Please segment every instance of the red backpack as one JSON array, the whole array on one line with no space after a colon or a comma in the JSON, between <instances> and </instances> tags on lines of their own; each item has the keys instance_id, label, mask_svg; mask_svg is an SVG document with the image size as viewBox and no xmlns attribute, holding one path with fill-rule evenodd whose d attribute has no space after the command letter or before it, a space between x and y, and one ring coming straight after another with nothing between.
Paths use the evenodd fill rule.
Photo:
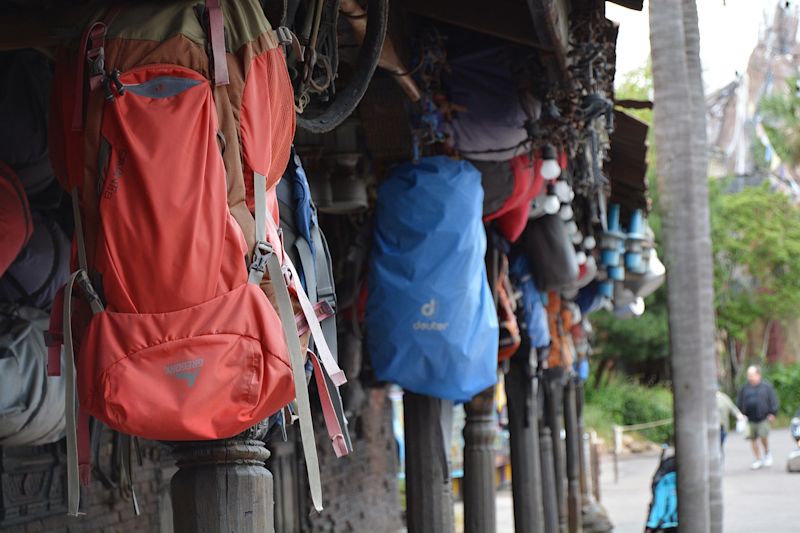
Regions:
<instances>
[{"instance_id":1,"label":"red backpack","mask_svg":"<svg viewBox=\"0 0 800 533\"><path fill-rule=\"evenodd\" d=\"M26 194L22 184L13 170L0 160L0 276L2 276L31 237L33 232L33 223Z\"/></svg>"},{"instance_id":2,"label":"red backpack","mask_svg":"<svg viewBox=\"0 0 800 533\"><path fill-rule=\"evenodd\" d=\"M67 356L67 384L69 513L78 513L78 481L89 482L85 423L75 421L75 386L83 419L90 415L120 432L150 439L173 441L219 439L234 436L282 409L296 397L314 507L321 509L321 490L305 380L305 353L295 325L295 310L307 321L331 381L340 386L345 379L326 345L314 313L281 249L275 188L287 162L295 124L293 94L279 40L256 0L226 2L224 15L218 0L207 0L204 10L192 2L138 4L106 13L88 28L79 51L58 62L52 110L51 151L57 176L74 197L76 229L73 250L75 271L64 289L62 311L56 310L50 324L53 338L62 330ZM347 453L341 426L328 427L338 456Z\"/></svg>"}]
</instances>

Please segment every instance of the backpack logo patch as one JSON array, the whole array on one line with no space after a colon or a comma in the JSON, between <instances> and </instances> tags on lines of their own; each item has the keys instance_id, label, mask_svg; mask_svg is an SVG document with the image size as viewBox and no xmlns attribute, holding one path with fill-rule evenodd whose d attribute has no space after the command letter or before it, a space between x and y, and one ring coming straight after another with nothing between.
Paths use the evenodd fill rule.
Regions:
<instances>
[{"instance_id":1,"label":"backpack logo patch","mask_svg":"<svg viewBox=\"0 0 800 533\"><path fill-rule=\"evenodd\" d=\"M436 310L437 303L435 299L431 299L430 302L426 303L421 306L421 312L423 316L430 318L435 314Z\"/></svg>"},{"instance_id":2,"label":"backpack logo patch","mask_svg":"<svg viewBox=\"0 0 800 533\"><path fill-rule=\"evenodd\" d=\"M438 322L434 320L423 321L418 319L413 325L413 330L424 331L445 331L450 324L446 322ZM436 314L437 308L437 303L436 299L432 299L420 307L420 312L425 318L430 319Z\"/></svg>"},{"instance_id":3,"label":"backpack logo patch","mask_svg":"<svg viewBox=\"0 0 800 533\"><path fill-rule=\"evenodd\" d=\"M167 365L164 368L166 374L182 380L186 380L188 387L193 387L199 374L200 369L203 365L204 360L201 358L183 361Z\"/></svg>"},{"instance_id":4,"label":"backpack logo patch","mask_svg":"<svg viewBox=\"0 0 800 533\"><path fill-rule=\"evenodd\" d=\"M110 181L103 194L103 197L110 200L119 189L122 181L123 173L123 167L125 164L127 157L127 150L120 150L117 162L113 170L113 174Z\"/></svg>"}]
</instances>

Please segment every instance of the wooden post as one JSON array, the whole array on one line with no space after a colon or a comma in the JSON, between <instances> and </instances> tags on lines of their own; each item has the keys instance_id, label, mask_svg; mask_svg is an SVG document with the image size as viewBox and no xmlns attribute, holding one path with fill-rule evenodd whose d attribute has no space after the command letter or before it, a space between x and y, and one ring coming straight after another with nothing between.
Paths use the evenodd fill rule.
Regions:
<instances>
[{"instance_id":1,"label":"wooden post","mask_svg":"<svg viewBox=\"0 0 800 533\"><path fill-rule=\"evenodd\" d=\"M282 437L278 434L271 437L269 446L270 456L266 466L273 475L274 497L275 501L274 510L275 530L281 533L301 533L301 510L307 502L304 496L306 488L305 483L300 483L300 476L305 476L305 467L297 448L297 433L294 425L287 425L287 440L283 441Z\"/></svg>"},{"instance_id":2,"label":"wooden post","mask_svg":"<svg viewBox=\"0 0 800 533\"><path fill-rule=\"evenodd\" d=\"M559 525L558 502L556 491L556 478L553 459L552 442L550 428L543 424L540 427L539 441L540 447L543 510L544 528L544 533L559 533L560 530Z\"/></svg>"},{"instance_id":3,"label":"wooden post","mask_svg":"<svg viewBox=\"0 0 800 533\"><path fill-rule=\"evenodd\" d=\"M568 519L568 532L577 533L582 530L581 509L582 511L580 485L580 463L579 456L582 445L577 419L576 388L575 380L570 377L564 389L564 412L566 435L566 463L568 495L567 499Z\"/></svg>"},{"instance_id":4,"label":"wooden post","mask_svg":"<svg viewBox=\"0 0 800 533\"><path fill-rule=\"evenodd\" d=\"M576 398L578 429L578 434L580 438L579 456L580 486L582 501L584 505L591 500L591 493L588 456L589 436L585 431L583 411L584 402L585 398L584 393L584 385L582 381L576 382Z\"/></svg>"},{"instance_id":5,"label":"wooden post","mask_svg":"<svg viewBox=\"0 0 800 533\"><path fill-rule=\"evenodd\" d=\"M466 415L464 431L464 533L494 533L496 529L496 515L495 456L494 441L496 433L496 426L494 416L494 387L490 387L477 395L464 406Z\"/></svg>"},{"instance_id":6,"label":"wooden post","mask_svg":"<svg viewBox=\"0 0 800 533\"><path fill-rule=\"evenodd\" d=\"M406 512L408 533L454 533L454 519L452 489L448 458L441 421L442 400L430 397L419 395L406 391L403 396L404 410L406 493Z\"/></svg>"},{"instance_id":7,"label":"wooden post","mask_svg":"<svg viewBox=\"0 0 800 533\"><path fill-rule=\"evenodd\" d=\"M505 384L508 406L512 476L512 484L515 530L522 532L539 532L544 530L542 499L541 468L539 445L537 385L529 350L524 347L511 359L509 371L505 376Z\"/></svg>"},{"instance_id":8,"label":"wooden post","mask_svg":"<svg viewBox=\"0 0 800 533\"><path fill-rule=\"evenodd\" d=\"M545 405L546 423L549 427L552 446L553 465L555 476L555 482L553 486L558 503L557 507L560 527L566 528L567 524L566 487L566 466L564 458L564 448L561 440L563 405L563 389L564 369L559 367L544 370L544 376L546 383L546 401Z\"/></svg>"},{"instance_id":9,"label":"wooden post","mask_svg":"<svg viewBox=\"0 0 800 533\"><path fill-rule=\"evenodd\" d=\"M600 478L600 466L599 447L597 443L596 435L593 431L591 435L590 450L591 476L592 478L592 489L594 498L598 503L601 501Z\"/></svg>"},{"instance_id":10,"label":"wooden post","mask_svg":"<svg viewBox=\"0 0 800 533\"><path fill-rule=\"evenodd\" d=\"M270 454L259 437L258 430L251 430L235 438L219 441L175 443L173 451L178 469L171 482L171 494L173 509L174 533L202 533L225 532L250 533L274 533L273 500L273 488L272 475L264 466Z\"/></svg>"}]
</instances>

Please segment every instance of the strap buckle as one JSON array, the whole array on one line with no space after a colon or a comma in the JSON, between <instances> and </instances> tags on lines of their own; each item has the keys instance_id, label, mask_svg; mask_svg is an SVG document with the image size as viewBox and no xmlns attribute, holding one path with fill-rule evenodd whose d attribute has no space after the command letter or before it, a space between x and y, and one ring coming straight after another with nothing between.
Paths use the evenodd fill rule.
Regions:
<instances>
[{"instance_id":1,"label":"strap buckle","mask_svg":"<svg viewBox=\"0 0 800 533\"><path fill-rule=\"evenodd\" d=\"M249 268L249 282L257 285L260 284L267 269L267 262L269 257L274 251L272 245L266 241L257 241L254 248L253 258Z\"/></svg>"},{"instance_id":2,"label":"strap buckle","mask_svg":"<svg viewBox=\"0 0 800 533\"><path fill-rule=\"evenodd\" d=\"M83 292L89 303L91 309L94 314L96 314L103 311L104 307L103 303L91 282L86 271L81 270L78 275L76 281L78 285Z\"/></svg>"}]
</instances>

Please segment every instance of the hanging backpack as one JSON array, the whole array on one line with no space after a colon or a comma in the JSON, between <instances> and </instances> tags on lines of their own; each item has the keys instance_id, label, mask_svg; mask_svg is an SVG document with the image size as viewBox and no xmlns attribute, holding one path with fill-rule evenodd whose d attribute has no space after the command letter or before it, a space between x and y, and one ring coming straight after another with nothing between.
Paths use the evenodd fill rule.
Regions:
<instances>
[{"instance_id":1,"label":"hanging backpack","mask_svg":"<svg viewBox=\"0 0 800 533\"><path fill-rule=\"evenodd\" d=\"M4 274L0 278L0 302L14 303L44 309L49 308L57 292L65 283L69 275L69 240L55 221L38 212L33 212L34 231L30 240Z\"/></svg>"},{"instance_id":2,"label":"hanging backpack","mask_svg":"<svg viewBox=\"0 0 800 533\"><path fill-rule=\"evenodd\" d=\"M309 299L312 303L326 342L332 353L338 360L336 315L337 303L332 260L327 241L319 225L316 208L312 200L308 180L299 157L293 149L286 171L277 188L283 243L286 252L297 269L300 281ZM339 391L326 373L320 370L315 373L327 425L343 436L348 451L353 451ZM296 315L299 335L303 336L310 330L305 316L301 312ZM308 347L314 349L313 340ZM312 360L316 370L317 362Z\"/></svg>"},{"instance_id":3,"label":"hanging backpack","mask_svg":"<svg viewBox=\"0 0 800 533\"><path fill-rule=\"evenodd\" d=\"M0 160L0 277L5 272L31 237L33 232L33 222L23 185L12 169Z\"/></svg>"},{"instance_id":4,"label":"hanging backpack","mask_svg":"<svg viewBox=\"0 0 800 533\"><path fill-rule=\"evenodd\" d=\"M53 174L48 155L48 101L50 93L52 76L50 62L45 55L35 50L25 49L4 52L0 53L0 122L3 126L0 130L0 159L14 169L30 198L44 191L53 181Z\"/></svg>"},{"instance_id":5,"label":"hanging backpack","mask_svg":"<svg viewBox=\"0 0 800 533\"><path fill-rule=\"evenodd\" d=\"M520 331L516 316L516 302L513 298L513 289L510 284L508 276L508 268L507 259L503 255L503 265L496 283L497 302L496 304L498 317L499 333L498 362L502 362L512 357L520 347L521 343Z\"/></svg>"},{"instance_id":6,"label":"hanging backpack","mask_svg":"<svg viewBox=\"0 0 800 533\"><path fill-rule=\"evenodd\" d=\"M482 222L482 193L479 173L470 163L438 156L423 158L419 164L402 164L379 188L375 218L374 241L370 263L366 321L368 350L376 376L381 380L393 382L413 392L455 401L466 401L496 382L498 329L497 317L486 275L485 262L486 238Z\"/></svg>"},{"instance_id":7,"label":"hanging backpack","mask_svg":"<svg viewBox=\"0 0 800 533\"><path fill-rule=\"evenodd\" d=\"M517 242L527 223L533 199L540 193L544 182L540 171L542 163L541 159L522 154L507 161L472 161L473 165L481 172L484 195L484 222L494 221L494 227L510 243Z\"/></svg>"},{"instance_id":8,"label":"hanging backpack","mask_svg":"<svg viewBox=\"0 0 800 533\"><path fill-rule=\"evenodd\" d=\"M545 215L528 221L519 239L519 248L526 256L538 288L544 292L569 288L577 281L579 274L579 267L575 250L562 220L556 215Z\"/></svg>"},{"instance_id":9,"label":"hanging backpack","mask_svg":"<svg viewBox=\"0 0 800 533\"><path fill-rule=\"evenodd\" d=\"M29 446L53 443L63 438L65 429L65 379L58 377L49 377L47 370L47 353L43 333L47 328L49 319L47 313L35 308L3 303L0 307L0 446Z\"/></svg>"},{"instance_id":10,"label":"hanging backpack","mask_svg":"<svg viewBox=\"0 0 800 533\"><path fill-rule=\"evenodd\" d=\"M447 68L442 74L442 83L447 91L448 100L457 111L444 127L450 145L462 156L471 160L506 161L529 150L529 136L525 126L538 102L531 101L531 110L525 110L518 89L519 82L511 66L523 64L528 53L522 47L511 45L493 37L459 29L448 30L447 53Z\"/></svg>"},{"instance_id":11,"label":"hanging backpack","mask_svg":"<svg viewBox=\"0 0 800 533\"><path fill-rule=\"evenodd\" d=\"M512 285L517 289L519 296L517 307L522 331L530 338L531 346L538 349L549 346L551 342L547 314L542 303L542 298L533 278L527 259L523 254L516 252L511 255L509 270L509 275Z\"/></svg>"},{"instance_id":12,"label":"hanging backpack","mask_svg":"<svg viewBox=\"0 0 800 533\"><path fill-rule=\"evenodd\" d=\"M85 431L78 430L75 418L75 378L83 421L89 414L119 432L157 440L201 440L229 438L260 422L296 398L313 505L321 510L321 490L304 369L305 357L296 328L293 303L303 312L332 382L337 386L344 382L291 262L282 253L275 188L288 158L295 120L292 91L281 46L287 33L272 31L257 1L226 2L224 15L219 0L208 0L204 5L188 1L167 4L145 3L112 8L88 27L76 55L63 57L57 69L51 147L58 177L72 194L75 211L74 268L63 294L63 313L56 310L51 319L51 336L63 329L66 364L69 513L78 512L78 462L81 482L89 483ZM337 454L347 453L340 433L333 438Z\"/></svg>"}]
</instances>

